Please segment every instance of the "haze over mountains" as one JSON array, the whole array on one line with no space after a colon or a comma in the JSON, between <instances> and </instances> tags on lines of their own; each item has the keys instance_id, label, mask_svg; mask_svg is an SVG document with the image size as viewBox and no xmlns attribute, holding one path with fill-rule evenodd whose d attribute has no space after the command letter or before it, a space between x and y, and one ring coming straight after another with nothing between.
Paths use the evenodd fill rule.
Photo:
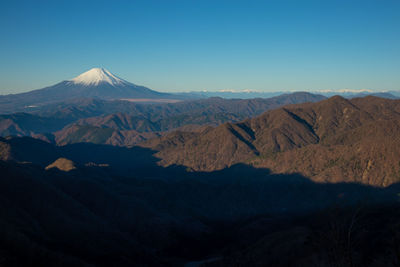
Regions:
<instances>
[{"instance_id":1,"label":"haze over mountains","mask_svg":"<svg viewBox=\"0 0 400 267\"><path fill-rule=\"evenodd\" d=\"M276 96L283 94L293 93L293 91L277 91L267 92L248 90L221 90L219 91L194 91L187 94L190 95L200 97L212 97L235 98L245 99L256 98L268 98ZM308 91L309 93L323 95L326 97L332 97L330 96L340 95L346 98L364 97L369 95L392 99L396 99L400 98L400 91L385 91L387 90L380 91L376 91L364 89L359 90L345 89L340 89L338 90L316 90Z\"/></svg>"}]
</instances>

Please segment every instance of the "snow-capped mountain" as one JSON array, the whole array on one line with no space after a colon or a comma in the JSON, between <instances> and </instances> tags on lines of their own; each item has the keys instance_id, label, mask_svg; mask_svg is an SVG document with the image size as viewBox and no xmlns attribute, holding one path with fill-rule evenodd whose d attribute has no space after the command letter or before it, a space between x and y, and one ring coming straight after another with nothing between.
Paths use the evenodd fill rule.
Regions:
<instances>
[{"instance_id":1,"label":"snow-capped mountain","mask_svg":"<svg viewBox=\"0 0 400 267\"><path fill-rule=\"evenodd\" d=\"M180 98L176 95L158 92L143 86L136 85L120 78L103 68L94 68L83 73L72 79L63 81L52 86L24 93L0 96L0 105L2 108L2 112L7 112L7 110L23 110L16 107L36 107L44 104L64 101L72 99L85 98L94 98L110 100L127 99L175 99Z\"/></svg>"},{"instance_id":2,"label":"snow-capped mountain","mask_svg":"<svg viewBox=\"0 0 400 267\"><path fill-rule=\"evenodd\" d=\"M71 80L73 83L78 84L82 84L88 86L98 85L101 83L107 83L114 86L124 85L128 85L132 84L116 76L109 71L103 68L92 68L92 69L79 75Z\"/></svg>"}]
</instances>

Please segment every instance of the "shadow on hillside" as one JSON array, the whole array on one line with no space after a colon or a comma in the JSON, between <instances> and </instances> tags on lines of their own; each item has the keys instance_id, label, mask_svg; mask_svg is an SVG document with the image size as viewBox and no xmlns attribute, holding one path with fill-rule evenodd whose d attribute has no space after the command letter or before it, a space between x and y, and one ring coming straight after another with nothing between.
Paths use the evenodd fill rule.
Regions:
<instances>
[{"instance_id":1,"label":"shadow on hillside","mask_svg":"<svg viewBox=\"0 0 400 267\"><path fill-rule=\"evenodd\" d=\"M159 193L174 192L169 196L165 196L169 201L175 199L176 195L183 196L198 202L203 199L207 203L214 201L221 210L216 209L214 216L224 219L228 213L232 213L232 218L244 215L253 215L263 212L295 212L299 213L318 208L323 208L334 203L346 205L353 204L357 202L380 202L397 200L398 185L393 185L387 188L379 188L353 183L322 184L313 182L308 178L296 173L288 174L272 174L269 169L256 168L243 164L237 164L222 170L210 172L189 172L186 167L174 165L169 167L162 167L156 163L160 160L154 156L155 151L147 148L139 147L130 148L88 143L80 143L63 146L55 146L42 141L30 138L12 138L7 141L15 148L13 154L17 155L18 161L31 162L45 167L61 157L68 158L82 167L77 170L85 169L85 176L90 177L91 168L85 166L108 165L102 169L111 177L116 176L125 183L136 182L144 178L151 178L150 186L154 187L158 184L169 188L164 192ZM63 175L73 175L73 171ZM205 205L201 204L195 204L196 207ZM140 182L146 185L146 180ZM157 199L157 194L151 195ZM82 172L76 176L83 176Z\"/></svg>"},{"instance_id":2,"label":"shadow on hillside","mask_svg":"<svg viewBox=\"0 0 400 267\"><path fill-rule=\"evenodd\" d=\"M63 146L57 146L35 139L24 137L22 138L12 138L7 141L13 149L12 154L16 155L17 161L30 162L45 167L61 157L68 158L83 168L87 166L109 166L102 168L108 171L108 175L125 177L125 181L131 178L139 179L144 178L150 178L160 180L164 183L178 183L182 184L197 183L217 189L214 193L218 197L224 198L224 194L232 194L236 193L235 200L244 200L250 197L254 199L268 199L275 205L268 207L277 211L289 210L292 205L288 199L292 200L294 205L303 204L302 208L321 206L325 206L333 201L344 203L354 203L355 200L364 201L381 199L383 201L397 199L397 194L398 185L393 185L387 188L379 188L353 183L347 183L327 184L315 183L308 178L296 173L288 174L273 174L267 169L254 167L244 164L237 164L225 169L211 172L189 172L186 167L176 165L165 167L157 165L159 159L154 156L155 151L147 148L139 147L130 148L107 145L101 145L89 143L80 143ZM90 168L85 172L90 177Z\"/></svg>"},{"instance_id":3,"label":"shadow on hillside","mask_svg":"<svg viewBox=\"0 0 400 267\"><path fill-rule=\"evenodd\" d=\"M249 225L261 216L274 220L281 217L300 216L333 207L343 207L355 205L372 205L398 202L399 184L384 189L352 183L326 184L315 183L300 174L273 174L267 169L254 168L244 164L238 164L219 171L207 172L188 172L184 166L172 166L165 168L157 165L158 159L153 156L154 151L140 147L128 148L83 143L57 147L41 141L23 138L15 138L7 141L13 148L13 153L17 161L27 161L35 164L0 163L0 195L2 199L0 206L0 224L10 227L7 232L20 231L37 246L51 254L54 249L72 257L71 261L78 259L91 263L102 265L112 264L121 266L141 261L146 265L150 263L176 262L170 259L198 259L214 253L232 242L239 242L235 234L237 225ZM44 167L61 157L65 157L78 164L78 169L68 172L52 169L45 172ZM108 164L109 167L87 167L86 163ZM27 241L29 247L34 246Z\"/></svg>"}]
</instances>

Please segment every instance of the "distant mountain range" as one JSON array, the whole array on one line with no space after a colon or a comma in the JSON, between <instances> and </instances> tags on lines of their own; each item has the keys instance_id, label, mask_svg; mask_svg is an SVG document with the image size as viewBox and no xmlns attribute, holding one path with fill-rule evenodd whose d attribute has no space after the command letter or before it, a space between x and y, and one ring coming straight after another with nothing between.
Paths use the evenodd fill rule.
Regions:
<instances>
[{"instance_id":1,"label":"distant mountain range","mask_svg":"<svg viewBox=\"0 0 400 267\"><path fill-rule=\"evenodd\" d=\"M0 113L7 113L19 111L29 111L46 104L66 101L68 100L82 98L115 99L139 99L143 101L154 99L177 99L182 98L182 96L158 92L143 86L136 85L120 78L103 68L94 68L70 80L66 80L52 86L24 93L6 95L0 96Z\"/></svg>"},{"instance_id":2,"label":"distant mountain range","mask_svg":"<svg viewBox=\"0 0 400 267\"><path fill-rule=\"evenodd\" d=\"M266 99L245 99L247 100L214 98L195 100L166 104L141 104L124 101L111 101L95 99L87 99L68 101L62 103L46 105L31 114L23 113L18 113L0 116L0 136L14 135L19 136L31 136L45 140L62 144L85 142L103 143L119 145L133 145L142 141L159 136L164 132L179 129L187 131L192 131L204 126L216 126L226 122L237 122L247 118L256 116L268 110L288 104L314 102L324 99L323 96L306 93L293 93Z\"/></svg>"},{"instance_id":3,"label":"distant mountain range","mask_svg":"<svg viewBox=\"0 0 400 267\"><path fill-rule=\"evenodd\" d=\"M174 103L183 100L188 100L201 99L213 97L219 97L233 99L269 98L285 94L290 94L294 92L283 91L261 92L249 90L239 91L230 90L212 91L200 91L173 93L164 93L153 90L146 87L137 85L120 78L104 68L93 68L72 79L63 81L51 86L23 93L16 94L0 95L0 114L9 114L17 112L27 112L29 113L44 109L49 105L54 104L61 105L66 102L75 101L82 101L82 99L115 100L120 100L143 103ZM381 92L377 92L369 90L346 90L325 90L310 92L309 93L321 95L328 97L336 95L340 95L347 98L361 97L369 95L392 99L400 98L400 92L396 91Z\"/></svg>"},{"instance_id":4,"label":"distant mountain range","mask_svg":"<svg viewBox=\"0 0 400 267\"><path fill-rule=\"evenodd\" d=\"M294 92L292 91L276 91L266 92L247 90L238 91L232 90L221 90L219 91L195 91L182 94L192 97L198 97L203 98L212 97L235 98L243 99L258 98L268 98L276 96L283 94L289 94ZM342 90L322 90L308 91L309 93L323 95L327 97L338 95L342 96L346 98L353 98L366 96L370 95L375 96L392 99L400 98L400 91L383 91L361 90L356 90L344 89Z\"/></svg>"}]
</instances>

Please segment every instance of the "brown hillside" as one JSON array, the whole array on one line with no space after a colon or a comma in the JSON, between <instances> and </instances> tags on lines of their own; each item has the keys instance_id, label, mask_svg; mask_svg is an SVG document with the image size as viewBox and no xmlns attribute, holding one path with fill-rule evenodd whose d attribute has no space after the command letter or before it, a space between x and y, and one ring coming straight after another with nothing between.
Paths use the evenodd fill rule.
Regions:
<instances>
[{"instance_id":1,"label":"brown hillside","mask_svg":"<svg viewBox=\"0 0 400 267\"><path fill-rule=\"evenodd\" d=\"M246 163L258 167L268 168L277 173L285 173L298 172L317 181L326 182L353 181L380 186L385 186L400 180L400 101L384 99L376 97L368 97L349 100L336 96L321 102L291 105L267 112L256 118L247 120L240 123L228 123L215 128L210 128L183 138L178 138L181 133L176 132L162 138L144 144L157 150L156 156L161 159L160 164L166 166L174 164L183 165L195 170L211 171L225 168L236 163Z\"/></svg>"},{"instance_id":2,"label":"brown hillside","mask_svg":"<svg viewBox=\"0 0 400 267\"><path fill-rule=\"evenodd\" d=\"M76 167L73 161L70 160L65 158L59 158L54 162L46 167L45 169L48 170L54 168L58 169L59 170L67 172L76 169Z\"/></svg>"}]
</instances>

